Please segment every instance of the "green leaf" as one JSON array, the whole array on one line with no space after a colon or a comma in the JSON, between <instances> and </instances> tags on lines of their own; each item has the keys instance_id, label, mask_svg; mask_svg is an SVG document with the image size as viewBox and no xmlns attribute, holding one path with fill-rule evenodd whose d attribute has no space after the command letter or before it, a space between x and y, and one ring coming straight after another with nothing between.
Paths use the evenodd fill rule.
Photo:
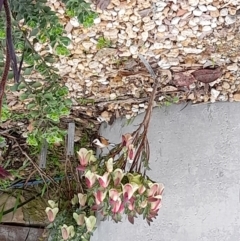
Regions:
<instances>
[{"instance_id":1,"label":"green leaf","mask_svg":"<svg viewBox=\"0 0 240 241\"><path fill-rule=\"evenodd\" d=\"M12 87L11 85L9 89L13 92L17 91L18 89L19 84L17 83L15 83Z\"/></svg>"},{"instance_id":2,"label":"green leaf","mask_svg":"<svg viewBox=\"0 0 240 241\"><path fill-rule=\"evenodd\" d=\"M38 88L42 86L42 84L38 81L39 82L34 82L31 86L34 88Z\"/></svg>"},{"instance_id":3,"label":"green leaf","mask_svg":"<svg viewBox=\"0 0 240 241\"><path fill-rule=\"evenodd\" d=\"M39 30L39 28L34 28L31 32L29 37L36 36L38 34Z\"/></svg>"},{"instance_id":4,"label":"green leaf","mask_svg":"<svg viewBox=\"0 0 240 241\"><path fill-rule=\"evenodd\" d=\"M53 57L48 56L44 57L44 60L49 63L54 63L55 62L55 58Z\"/></svg>"},{"instance_id":5,"label":"green leaf","mask_svg":"<svg viewBox=\"0 0 240 241\"><path fill-rule=\"evenodd\" d=\"M18 86L18 90L21 90L26 88L26 84L23 82L21 82Z\"/></svg>"},{"instance_id":6,"label":"green leaf","mask_svg":"<svg viewBox=\"0 0 240 241\"><path fill-rule=\"evenodd\" d=\"M31 110L32 109L36 107L38 105L34 102L30 102L27 106L27 109Z\"/></svg>"},{"instance_id":7,"label":"green leaf","mask_svg":"<svg viewBox=\"0 0 240 241\"><path fill-rule=\"evenodd\" d=\"M71 40L67 37L62 36L58 38L60 39L59 40L63 45L68 46L70 44Z\"/></svg>"},{"instance_id":8,"label":"green leaf","mask_svg":"<svg viewBox=\"0 0 240 241\"><path fill-rule=\"evenodd\" d=\"M19 99L22 101L28 98L29 96L29 94L28 93L24 93L20 95Z\"/></svg>"},{"instance_id":9,"label":"green leaf","mask_svg":"<svg viewBox=\"0 0 240 241\"><path fill-rule=\"evenodd\" d=\"M28 145L33 146L38 146L38 141L35 135L31 133L29 135L28 133L27 141Z\"/></svg>"},{"instance_id":10,"label":"green leaf","mask_svg":"<svg viewBox=\"0 0 240 241\"><path fill-rule=\"evenodd\" d=\"M30 75L32 73L33 67L27 67L29 68L25 68L23 75Z\"/></svg>"}]
</instances>

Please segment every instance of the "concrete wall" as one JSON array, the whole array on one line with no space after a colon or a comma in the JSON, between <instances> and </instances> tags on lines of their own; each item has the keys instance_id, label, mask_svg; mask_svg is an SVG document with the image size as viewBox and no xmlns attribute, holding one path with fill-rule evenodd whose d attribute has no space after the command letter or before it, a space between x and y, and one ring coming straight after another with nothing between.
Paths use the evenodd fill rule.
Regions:
<instances>
[{"instance_id":1,"label":"concrete wall","mask_svg":"<svg viewBox=\"0 0 240 241\"><path fill-rule=\"evenodd\" d=\"M130 241L134 240L143 241L234 241L240 240L240 110L240 105L236 103L217 103L209 105L188 106L182 112L183 105L175 105L168 107L154 109L149 132L149 138L151 150L150 171L149 176L159 182L164 183L165 187L163 205L158 217L150 227L139 217L134 226L126 220L120 224L116 224L111 221L101 222L95 232L93 241ZM101 134L113 142L118 142L122 134L134 130L143 116L138 116L132 125L122 128L125 120L117 120L113 126L102 126Z\"/></svg>"}]
</instances>

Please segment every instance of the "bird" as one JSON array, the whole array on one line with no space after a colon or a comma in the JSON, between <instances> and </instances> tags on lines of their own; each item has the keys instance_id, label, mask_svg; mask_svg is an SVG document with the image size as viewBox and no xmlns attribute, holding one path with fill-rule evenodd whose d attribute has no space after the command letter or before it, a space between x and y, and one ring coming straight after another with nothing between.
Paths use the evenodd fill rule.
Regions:
<instances>
[{"instance_id":1,"label":"bird","mask_svg":"<svg viewBox=\"0 0 240 241\"><path fill-rule=\"evenodd\" d=\"M106 148L109 146L115 147L117 145L113 143L108 142L110 141L109 140L101 136L97 137L99 138L94 139L92 143L97 146L97 147L101 149Z\"/></svg>"}]
</instances>

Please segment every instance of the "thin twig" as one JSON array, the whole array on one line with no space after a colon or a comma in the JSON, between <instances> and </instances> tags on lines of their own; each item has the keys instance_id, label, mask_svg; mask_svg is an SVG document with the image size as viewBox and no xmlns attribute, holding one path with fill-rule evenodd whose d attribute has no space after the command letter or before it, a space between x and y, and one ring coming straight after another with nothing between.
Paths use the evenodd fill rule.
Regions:
<instances>
[{"instance_id":1,"label":"thin twig","mask_svg":"<svg viewBox=\"0 0 240 241\"><path fill-rule=\"evenodd\" d=\"M29 156L24 150L23 152L23 150L17 141L15 139L15 141L18 146L18 147L23 155L27 158L36 169L42 178L43 182L46 184L47 184L45 180L46 179L48 179L53 183L58 186L57 182L49 176L47 176L45 172L42 170L40 168Z\"/></svg>"}]
</instances>

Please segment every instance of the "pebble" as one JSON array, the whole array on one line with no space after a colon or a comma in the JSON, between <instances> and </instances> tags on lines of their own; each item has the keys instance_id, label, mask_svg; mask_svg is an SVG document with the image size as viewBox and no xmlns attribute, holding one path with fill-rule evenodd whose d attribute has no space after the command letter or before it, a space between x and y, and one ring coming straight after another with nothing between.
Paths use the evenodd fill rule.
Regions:
<instances>
[{"instance_id":1,"label":"pebble","mask_svg":"<svg viewBox=\"0 0 240 241\"><path fill-rule=\"evenodd\" d=\"M235 64L228 65L227 68L228 70L233 71L237 71L238 70L238 66L237 63L233 63Z\"/></svg>"},{"instance_id":2,"label":"pebble","mask_svg":"<svg viewBox=\"0 0 240 241\"><path fill-rule=\"evenodd\" d=\"M228 25L232 24L236 22L236 16L228 15L225 17L225 21L227 25Z\"/></svg>"},{"instance_id":3,"label":"pebble","mask_svg":"<svg viewBox=\"0 0 240 241\"><path fill-rule=\"evenodd\" d=\"M222 87L225 89L229 89L230 88L230 84L227 82L223 82Z\"/></svg>"},{"instance_id":4,"label":"pebble","mask_svg":"<svg viewBox=\"0 0 240 241\"><path fill-rule=\"evenodd\" d=\"M134 71L142 70L143 66L138 64L138 53L142 54L158 70L163 69L181 71L185 69L208 67L218 65L223 67L223 77L211 83L211 92L197 99L208 102L210 97L210 102L231 100L240 101L240 83L236 84L238 66L240 59L237 54L239 40L235 32L239 14L238 0L231 0L231 4L226 0L190 0L186 1L170 0L123 1L119 0L112 0L106 11L97 10L98 16L94 21L94 26L90 28L82 28L77 19L73 18L65 22L65 29L72 43L68 46L76 61L69 61L69 58L61 59L57 66L62 76L66 75L69 77L66 84L71 89L72 98L77 93L83 97L86 93L90 96L95 96L114 100L126 93L135 96L140 96L141 91L152 92L152 86L148 78L141 76L132 81L130 76L120 78L117 73L122 67L122 61L134 59L138 66L133 66ZM98 39L102 35L111 42L111 49L117 50L113 53L107 50L100 55L100 51L97 47ZM144 103L134 106L130 103L128 109L119 105L119 109L124 108L129 118L145 109ZM55 1L53 7L57 7L62 11L63 7L55 0L47 1ZM162 89L166 87L170 88L170 81L163 83ZM198 101L193 93L189 98L195 101ZM93 75L98 75L98 80L91 80ZM78 86L72 85L77 77ZM186 94L182 93L181 99L186 99Z\"/></svg>"},{"instance_id":5,"label":"pebble","mask_svg":"<svg viewBox=\"0 0 240 241\"><path fill-rule=\"evenodd\" d=\"M220 93L221 92L213 88L211 90L211 100L209 101L214 102L215 102Z\"/></svg>"},{"instance_id":6,"label":"pebble","mask_svg":"<svg viewBox=\"0 0 240 241\"><path fill-rule=\"evenodd\" d=\"M240 93L238 92L234 94L233 97L234 101L235 101L239 102L240 100Z\"/></svg>"}]
</instances>

